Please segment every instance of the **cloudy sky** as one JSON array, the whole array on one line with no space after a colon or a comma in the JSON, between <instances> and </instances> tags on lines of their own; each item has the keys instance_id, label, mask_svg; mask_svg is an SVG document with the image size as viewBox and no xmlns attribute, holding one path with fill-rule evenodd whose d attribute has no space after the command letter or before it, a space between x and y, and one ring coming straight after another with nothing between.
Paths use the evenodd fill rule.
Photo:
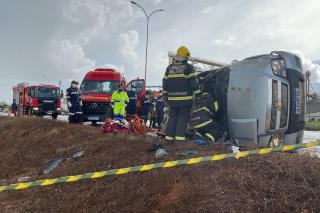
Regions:
<instances>
[{"instance_id":1,"label":"cloudy sky","mask_svg":"<svg viewBox=\"0 0 320 213\"><path fill-rule=\"evenodd\" d=\"M96 67L115 67L124 72L127 80L144 76L144 57L146 34L146 20L142 11L127 0L0 0L0 101L11 101L11 87L19 82L40 83L49 82L56 85L61 79L64 90L72 79L81 80L87 71ZM268 53L274 50L285 50L292 51L300 55L304 60L305 68L311 70L314 74L312 78L314 82L320 82L320 50L320 0L236 0L136 0L150 12L156 9L162 9L166 11L152 15L150 26L148 77L150 85L159 85L164 71L168 63L167 52L173 50L182 45L186 45L190 49L193 56L229 63L234 59L240 59L257 54Z\"/></svg>"}]
</instances>

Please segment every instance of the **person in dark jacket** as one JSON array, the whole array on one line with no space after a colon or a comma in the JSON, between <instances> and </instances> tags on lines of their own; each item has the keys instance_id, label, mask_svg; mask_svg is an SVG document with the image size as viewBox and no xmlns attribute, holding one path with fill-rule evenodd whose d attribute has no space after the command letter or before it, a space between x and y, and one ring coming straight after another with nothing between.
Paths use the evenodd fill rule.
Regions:
<instances>
[{"instance_id":1,"label":"person in dark jacket","mask_svg":"<svg viewBox=\"0 0 320 213\"><path fill-rule=\"evenodd\" d=\"M141 103L142 109L141 107L140 115L144 120L146 123L148 120L150 107L152 103L151 104L150 95L149 91L146 91L146 92L145 96L141 99Z\"/></svg>"},{"instance_id":2,"label":"person in dark jacket","mask_svg":"<svg viewBox=\"0 0 320 213\"><path fill-rule=\"evenodd\" d=\"M134 90L129 90L131 91L127 91L127 94L129 98L129 102L127 106L127 116L129 116L129 117L134 115L137 114L137 95Z\"/></svg>"},{"instance_id":3,"label":"person in dark jacket","mask_svg":"<svg viewBox=\"0 0 320 213\"><path fill-rule=\"evenodd\" d=\"M165 96L167 97L169 109L169 118L167 126L165 132L166 136L166 140L171 142L176 141L185 141L185 134L192 106L193 100L193 95L200 94L199 83L193 67L191 64L188 64L188 58L191 56L189 51L186 47L182 46L177 50L177 52L172 63L167 67L166 72L163 78L163 88Z\"/></svg>"},{"instance_id":4,"label":"person in dark jacket","mask_svg":"<svg viewBox=\"0 0 320 213\"><path fill-rule=\"evenodd\" d=\"M13 98L13 102L11 106L11 111L14 115L15 117L17 114L17 107L18 109L16 102L15 98L14 100Z\"/></svg>"},{"instance_id":5,"label":"person in dark jacket","mask_svg":"<svg viewBox=\"0 0 320 213\"><path fill-rule=\"evenodd\" d=\"M72 81L71 83L71 87L67 89L66 94L67 92L67 102L69 113L69 122L72 123L82 123L82 111L81 96L80 92L78 88L78 84L80 84L76 81Z\"/></svg>"},{"instance_id":6,"label":"person in dark jacket","mask_svg":"<svg viewBox=\"0 0 320 213\"><path fill-rule=\"evenodd\" d=\"M164 112L165 104L164 99L163 92L161 89L158 94L158 96L155 101L156 103L155 105L156 111L157 125L158 129L161 129L164 118Z\"/></svg>"},{"instance_id":7,"label":"person in dark jacket","mask_svg":"<svg viewBox=\"0 0 320 213\"><path fill-rule=\"evenodd\" d=\"M215 142L225 133L223 126L216 119L219 108L218 101L214 97L214 96L208 93L204 92L197 96L195 101L195 105L193 110L190 116L190 125L195 131L195 135L207 141L211 142Z\"/></svg>"}]
</instances>

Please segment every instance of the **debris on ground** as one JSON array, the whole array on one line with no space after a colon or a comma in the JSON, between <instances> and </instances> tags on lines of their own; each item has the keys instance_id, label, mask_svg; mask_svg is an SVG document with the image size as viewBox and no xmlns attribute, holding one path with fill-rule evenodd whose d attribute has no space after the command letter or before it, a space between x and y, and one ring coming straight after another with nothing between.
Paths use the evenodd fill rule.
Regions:
<instances>
[{"instance_id":1,"label":"debris on ground","mask_svg":"<svg viewBox=\"0 0 320 213\"><path fill-rule=\"evenodd\" d=\"M197 155L200 153L198 151L190 150L183 150L183 151L175 153L175 154L184 156L193 155Z\"/></svg>"},{"instance_id":2,"label":"debris on ground","mask_svg":"<svg viewBox=\"0 0 320 213\"><path fill-rule=\"evenodd\" d=\"M163 146L161 144L157 143L156 144L155 143L151 144L151 145L148 150L148 152L153 152L158 150L159 149L163 149Z\"/></svg>"},{"instance_id":3,"label":"debris on ground","mask_svg":"<svg viewBox=\"0 0 320 213\"><path fill-rule=\"evenodd\" d=\"M168 152L164 149L161 148L157 150L155 154L155 156L157 159L161 159L162 158L166 155L168 155Z\"/></svg>"},{"instance_id":4,"label":"debris on ground","mask_svg":"<svg viewBox=\"0 0 320 213\"><path fill-rule=\"evenodd\" d=\"M61 162L65 160L65 158L61 157L54 159L48 161L48 162L45 166L43 170L42 169L41 174L47 174L49 173L58 166Z\"/></svg>"},{"instance_id":5,"label":"debris on ground","mask_svg":"<svg viewBox=\"0 0 320 213\"><path fill-rule=\"evenodd\" d=\"M320 159L301 154L275 153L266 155L180 166L169 168L111 176L99 179L85 180L79 182L58 184L44 187L36 187L23 190L0 192L0 206L1 212L173 212L320 212ZM76 175L90 172L108 170L146 164L190 158L173 154L166 155L160 160L156 160L153 152L146 152L151 144L145 137L103 134L98 128L89 126L71 125L61 122L36 118L12 118L4 119L0 118L0 176L1 184L16 183L19 177L31 177L28 181L72 175ZM193 155L189 157L205 156L230 152L232 150L214 144L210 146L198 146L190 142L169 145L160 139L158 143L165 147L169 153L177 153L186 150L198 151L198 155ZM70 160L62 163L48 174L37 174L50 159L54 159L58 156L70 156L85 149L85 154L80 157L78 161Z\"/></svg>"}]
</instances>

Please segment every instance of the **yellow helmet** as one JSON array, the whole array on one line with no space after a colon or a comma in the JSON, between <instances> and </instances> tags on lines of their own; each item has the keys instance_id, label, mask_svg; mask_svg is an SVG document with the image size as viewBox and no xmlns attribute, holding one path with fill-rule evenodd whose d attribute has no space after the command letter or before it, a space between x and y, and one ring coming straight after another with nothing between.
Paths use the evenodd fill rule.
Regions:
<instances>
[{"instance_id":1,"label":"yellow helmet","mask_svg":"<svg viewBox=\"0 0 320 213\"><path fill-rule=\"evenodd\" d=\"M178 48L177 51L176 55L183 58L187 58L186 59L190 57L190 53L188 48L184 46L182 46Z\"/></svg>"}]
</instances>

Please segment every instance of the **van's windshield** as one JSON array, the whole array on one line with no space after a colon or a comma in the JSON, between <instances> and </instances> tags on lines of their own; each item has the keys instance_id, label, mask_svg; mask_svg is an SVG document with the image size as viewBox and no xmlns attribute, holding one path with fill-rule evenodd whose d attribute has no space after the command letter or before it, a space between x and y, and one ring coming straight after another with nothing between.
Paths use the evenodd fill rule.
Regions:
<instances>
[{"instance_id":1,"label":"van's windshield","mask_svg":"<svg viewBox=\"0 0 320 213\"><path fill-rule=\"evenodd\" d=\"M118 88L119 82L119 81L101 80L83 80L83 81L80 87L81 93L85 94L87 93L91 93L102 94L100 93L107 94L111 94Z\"/></svg>"}]
</instances>

